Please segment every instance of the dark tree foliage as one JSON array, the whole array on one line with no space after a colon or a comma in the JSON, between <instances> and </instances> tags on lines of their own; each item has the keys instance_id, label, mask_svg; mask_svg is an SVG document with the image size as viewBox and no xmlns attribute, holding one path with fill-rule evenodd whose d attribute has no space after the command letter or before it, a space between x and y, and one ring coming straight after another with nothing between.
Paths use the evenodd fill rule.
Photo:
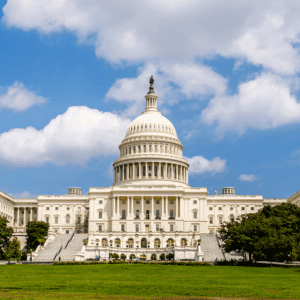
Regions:
<instances>
[{"instance_id":1,"label":"dark tree foliage","mask_svg":"<svg viewBox=\"0 0 300 300\"><path fill-rule=\"evenodd\" d=\"M28 222L26 229L27 235L27 245L26 243L27 252L34 251L35 251L37 247L45 242L48 234L49 224L42 221L31 221L33 222Z\"/></svg>"},{"instance_id":2,"label":"dark tree foliage","mask_svg":"<svg viewBox=\"0 0 300 300\"><path fill-rule=\"evenodd\" d=\"M236 221L224 222L219 231L221 239L224 243L223 247L226 252L237 251L243 250L249 254L249 259L271 261L294 261L300 259L300 208L295 205L289 203L285 203L274 207L266 206L260 211L254 214L243 215L238 217Z\"/></svg>"},{"instance_id":3,"label":"dark tree foliage","mask_svg":"<svg viewBox=\"0 0 300 300\"><path fill-rule=\"evenodd\" d=\"M5 259L5 256L7 248L8 247L10 242L10 238L11 238L13 233L13 229L11 227L7 227L7 225L9 222L6 218L0 217L0 259Z\"/></svg>"},{"instance_id":4,"label":"dark tree foliage","mask_svg":"<svg viewBox=\"0 0 300 300\"><path fill-rule=\"evenodd\" d=\"M165 260L165 254L163 252L160 256L160 260Z\"/></svg>"},{"instance_id":5,"label":"dark tree foliage","mask_svg":"<svg viewBox=\"0 0 300 300\"><path fill-rule=\"evenodd\" d=\"M8 260L21 260L22 252L20 248L20 242L16 236L9 244L7 248L6 249L5 258Z\"/></svg>"}]
</instances>

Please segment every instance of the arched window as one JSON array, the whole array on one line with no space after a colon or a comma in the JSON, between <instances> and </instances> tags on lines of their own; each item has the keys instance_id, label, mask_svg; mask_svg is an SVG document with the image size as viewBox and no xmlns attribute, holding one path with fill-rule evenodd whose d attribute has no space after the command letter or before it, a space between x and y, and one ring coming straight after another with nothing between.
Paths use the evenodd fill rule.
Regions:
<instances>
[{"instance_id":1,"label":"arched window","mask_svg":"<svg viewBox=\"0 0 300 300\"><path fill-rule=\"evenodd\" d=\"M160 219L160 211L158 210L156 210L156 219Z\"/></svg>"},{"instance_id":2,"label":"arched window","mask_svg":"<svg viewBox=\"0 0 300 300\"><path fill-rule=\"evenodd\" d=\"M102 216L102 211L99 211L99 217L101 220Z\"/></svg>"},{"instance_id":3,"label":"arched window","mask_svg":"<svg viewBox=\"0 0 300 300\"><path fill-rule=\"evenodd\" d=\"M126 214L125 210L122 210L122 219L126 219Z\"/></svg>"},{"instance_id":4,"label":"arched window","mask_svg":"<svg viewBox=\"0 0 300 300\"><path fill-rule=\"evenodd\" d=\"M161 244L160 239L156 238L154 241L154 247L156 248L160 248L160 242Z\"/></svg>"},{"instance_id":5,"label":"arched window","mask_svg":"<svg viewBox=\"0 0 300 300\"><path fill-rule=\"evenodd\" d=\"M70 215L66 215L66 223L69 224L70 222Z\"/></svg>"},{"instance_id":6,"label":"arched window","mask_svg":"<svg viewBox=\"0 0 300 300\"><path fill-rule=\"evenodd\" d=\"M174 240L170 238L170 239L167 240L167 246L169 247L174 246Z\"/></svg>"},{"instance_id":7,"label":"arched window","mask_svg":"<svg viewBox=\"0 0 300 300\"><path fill-rule=\"evenodd\" d=\"M104 238L102 240L102 245L103 247L107 247L107 240L108 239Z\"/></svg>"},{"instance_id":8,"label":"arched window","mask_svg":"<svg viewBox=\"0 0 300 300\"><path fill-rule=\"evenodd\" d=\"M183 247L187 245L187 239L183 238L181 240L181 247Z\"/></svg>"},{"instance_id":9,"label":"arched window","mask_svg":"<svg viewBox=\"0 0 300 300\"><path fill-rule=\"evenodd\" d=\"M213 224L213 217L210 217L209 219L209 223L212 224Z\"/></svg>"},{"instance_id":10,"label":"arched window","mask_svg":"<svg viewBox=\"0 0 300 300\"><path fill-rule=\"evenodd\" d=\"M170 210L170 218L173 218L174 216L173 210Z\"/></svg>"},{"instance_id":11,"label":"arched window","mask_svg":"<svg viewBox=\"0 0 300 300\"><path fill-rule=\"evenodd\" d=\"M133 248L134 246L134 242L132 238L128 239L128 242L127 243L129 248Z\"/></svg>"},{"instance_id":12,"label":"arched window","mask_svg":"<svg viewBox=\"0 0 300 300\"><path fill-rule=\"evenodd\" d=\"M147 248L147 239L145 238L144 237L141 241L141 248Z\"/></svg>"},{"instance_id":13,"label":"arched window","mask_svg":"<svg viewBox=\"0 0 300 300\"><path fill-rule=\"evenodd\" d=\"M115 246L119 247L117 246L119 246L121 242L119 238L116 238L115 241Z\"/></svg>"},{"instance_id":14,"label":"arched window","mask_svg":"<svg viewBox=\"0 0 300 300\"><path fill-rule=\"evenodd\" d=\"M219 219L219 223L222 224L223 220L222 216L220 216Z\"/></svg>"},{"instance_id":15,"label":"arched window","mask_svg":"<svg viewBox=\"0 0 300 300\"><path fill-rule=\"evenodd\" d=\"M136 210L136 219L139 219L139 210Z\"/></svg>"},{"instance_id":16,"label":"arched window","mask_svg":"<svg viewBox=\"0 0 300 300\"><path fill-rule=\"evenodd\" d=\"M149 210L146 210L146 219L149 219L150 218L150 214Z\"/></svg>"},{"instance_id":17,"label":"arched window","mask_svg":"<svg viewBox=\"0 0 300 300\"><path fill-rule=\"evenodd\" d=\"M194 211L194 219L197 219L197 211Z\"/></svg>"}]
</instances>

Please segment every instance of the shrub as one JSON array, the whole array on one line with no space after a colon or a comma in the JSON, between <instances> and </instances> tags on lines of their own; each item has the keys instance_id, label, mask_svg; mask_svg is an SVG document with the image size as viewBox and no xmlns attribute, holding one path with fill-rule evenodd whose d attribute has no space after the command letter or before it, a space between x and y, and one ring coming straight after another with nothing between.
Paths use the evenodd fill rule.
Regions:
<instances>
[{"instance_id":1,"label":"shrub","mask_svg":"<svg viewBox=\"0 0 300 300\"><path fill-rule=\"evenodd\" d=\"M115 252L114 257L115 259L119 259L119 255L116 253Z\"/></svg>"},{"instance_id":2,"label":"shrub","mask_svg":"<svg viewBox=\"0 0 300 300\"><path fill-rule=\"evenodd\" d=\"M152 254L151 256L151 260L156 260L157 258L156 259L156 254Z\"/></svg>"},{"instance_id":3,"label":"shrub","mask_svg":"<svg viewBox=\"0 0 300 300\"><path fill-rule=\"evenodd\" d=\"M165 254L163 252L160 256L160 260L164 261L165 259Z\"/></svg>"},{"instance_id":4,"label":"shrub","mask_svg":"<svg viewBox=\"0 0 300 300\"><path fill-rule=\"evenodd\" d=\"M146 255L145 254L141 254L139 258L142 260L146 260Z\"/></svg>"},{"instance_id":5,"label":"shrub","mask_svg":"<svg viewBox=\"0 0 300 300\"><path fill-rule=\"evenodd\" d=\"M126 259L126 255L125 254L121 254L121 259L124 260Z\"/></svg>"},{"instance_id":6,"label":"shrub","mask_svg":"<svg viewBox=\"0 0 300 300\"><path fill-rule=\"evenodd\" d=\"M133 254L130 255L130 260L134 259L136 256Z\"/></svg>"},{"instance_id":7,"label":"shrub","mask_svg":"<svg viewBox=\"0 0 300 300\"><path fill-rule=\"evenodd\" d=\"M170 253L169 254L168 253L166 257L168 260L172 260L174 258L174 254Z\"/></svg>"}]
</instances>

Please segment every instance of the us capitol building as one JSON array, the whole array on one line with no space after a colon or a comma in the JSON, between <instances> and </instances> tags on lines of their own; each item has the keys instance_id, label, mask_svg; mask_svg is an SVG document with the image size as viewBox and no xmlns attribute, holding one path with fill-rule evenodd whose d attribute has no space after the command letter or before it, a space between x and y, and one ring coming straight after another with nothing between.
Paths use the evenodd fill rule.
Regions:
<instances>
[{"instance_id":1,"label":"us capitol building","mask_svg":"<svg viewBox=\"0 0 300 300\"><path fill-rule=\"evenodd\" d=\"M143 255L150 259L152 254L156 254L158 260L162 253L167 254L172 252L176 259L188 259L203 260L210 243L208 237L216 238L216 233L223 221L228 221L242 214L254 213L266 205L277 205L287 201L299 204L300 197L299 192L288 199L265 199L259 195L236 195L233 187L222 188L222 194L209 195L206 187L195 188L189 187L189 163L183 157L183 146L172 123L157 110L157 97L153 85L154 81L151 75L149 91L145 97L146 101L145 110L130 125L119 147L120 157L114 161L114 186L103 188L90 188L88 195L81 195L81 188L68 188L68 195L41 195L36 199L16 199L0 191L0 215L7 218L14 230L14 235L19 238L23 248L25 244L25 228L28 221L36 220L48 222L50 226L48 238L45 244L33 253L33 259L37 260L43 251L60 242L62 246L77 236L77 248L64 260L84 260L97 257L108 259L109 253L125 254L128 259L132 253L137 257ZM86 245L83 245L83 238L87 239Z\"/></svg>"}]
</instances>

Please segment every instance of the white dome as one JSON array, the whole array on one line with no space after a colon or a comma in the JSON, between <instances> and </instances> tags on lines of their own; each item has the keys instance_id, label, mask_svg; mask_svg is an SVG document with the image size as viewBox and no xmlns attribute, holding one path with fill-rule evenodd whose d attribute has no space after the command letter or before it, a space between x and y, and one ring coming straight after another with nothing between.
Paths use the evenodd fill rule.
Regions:
<instances>
[{"instance_id":1,"label":"white dome","mask_svg":"<svg viewBox=\"0 0 300 300\"><path fill-rule=\"evenodd\" d=\"M132 122L128 128L126 135L126 137L128 137L135 134L148 133L159 133L164 134L171 135L177 138L177 135L176 130L172 123L166 118L162 116L160 112L156 111L147 111L149 112L144 112Z\"/></svg>"}]
</instances>

